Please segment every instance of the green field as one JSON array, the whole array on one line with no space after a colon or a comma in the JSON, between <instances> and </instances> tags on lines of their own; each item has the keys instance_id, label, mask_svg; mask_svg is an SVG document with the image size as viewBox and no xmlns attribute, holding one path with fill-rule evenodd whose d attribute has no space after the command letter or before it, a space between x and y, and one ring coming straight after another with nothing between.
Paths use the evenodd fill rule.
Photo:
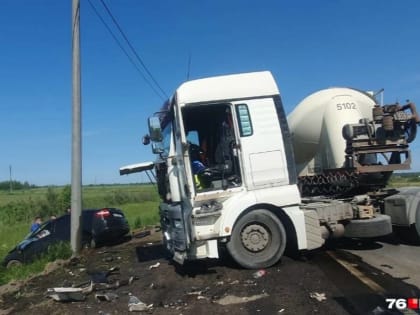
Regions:
<instances>
[{"instance_id":1,"label":"green field","mask_svg":"<svg viewBox=\"0 0 420 315\"><path fill-rule=\"evenodd\" d=\"M64 214L70 202L70 186L64 187L54 187L32 188L24 190L16 190L12 192L0 190L0 260L20 241L28 234L30 226L35 215L41 215L44 221L49 219L51 214L59 215ZM123 210L132 230L144 226L158 224L159 220L158 209L159 197L155 186L139 184L132 185L109 185L87 186L82 189L83 208L117 207ZM0 267L0 284L21 276L42 270L45 261L28 266L20 267L13 271L7 271Z\"/></svg>"}]
</instances>

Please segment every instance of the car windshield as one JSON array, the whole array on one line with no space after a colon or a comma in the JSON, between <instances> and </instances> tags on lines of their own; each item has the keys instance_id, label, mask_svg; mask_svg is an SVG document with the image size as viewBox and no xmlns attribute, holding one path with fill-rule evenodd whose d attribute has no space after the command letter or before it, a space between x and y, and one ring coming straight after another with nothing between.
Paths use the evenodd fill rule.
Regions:
<instances>
[{"instance_id":1,"label":"car windshield","mask_svg":"<svg viewBox=\"0 0 420 315\"><path fill-rule=\"evenodd\" d=\"M44 229L51 221L52 220L49 220L45 222L40 225L40 227L34 231L33 232L29 232L25 237L25 239L28 239L33 237L37 234L38 234L40 230Z\"/></svg>"}]
</instances>

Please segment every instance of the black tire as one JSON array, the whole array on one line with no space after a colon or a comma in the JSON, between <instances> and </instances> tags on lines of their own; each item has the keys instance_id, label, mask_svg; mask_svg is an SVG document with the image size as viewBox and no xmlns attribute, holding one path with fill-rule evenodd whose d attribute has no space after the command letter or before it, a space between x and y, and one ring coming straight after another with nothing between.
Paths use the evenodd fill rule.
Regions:
<instances>
[{"instance_id":1,"label":"black tire","mask_svg":"<svg viewBox=\"0 0 420 315\"><path fill-rule=\"evenodd\" d=\"M16 259L12 259L8 261L6 265L6 268L11 268L15 267L20 266L23 264L22 261Z\"/></svg>"},{"instance_id":2,"label":"black tire","mask_svg":"<svg viewBox=\"0 0 420 315\"><path fill-rule=\"evenodd\" d=\"M258 209L250 212L238 219L234 226L230 240L227 244L227 249L234 260L241 266L248 269L257 269L270 267L279 261L283 254L286 246L286 233L283 225L277 216L268 210L262 209Z\"/></svg>"}]
</instances>

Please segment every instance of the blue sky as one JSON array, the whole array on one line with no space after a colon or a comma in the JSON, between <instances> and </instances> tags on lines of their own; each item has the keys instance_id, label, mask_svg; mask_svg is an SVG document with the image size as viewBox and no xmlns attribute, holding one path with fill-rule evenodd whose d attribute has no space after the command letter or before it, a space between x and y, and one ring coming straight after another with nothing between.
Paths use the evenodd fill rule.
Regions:
<instances>
[{"instance_id":1,"label":"blue sky","mask_svg":"<svg viewBox=\"0 0 420 315\"><path fill-rule=\"evenodd\" d=\"M332 86L347 86L368 90L385 89L385 102L404 101L409 98L420 106L420 0L390 1L355 0L351 1L251 1L223 0L201 1L186 0L170 1L105 0L133 45L166 93L170 95L186 79L188 59L191 54L190 79L215 75L262 70L271 70L280 88L287 113L307 95L317 90ZM0 40L1 46L0 75L0 181L8 179L11 164L13 179L40 185L58 185L70 183L71 164L71 0L0 0ZM83 184L136 182L146 180L142 175L118 176L119 166L152 159L151 148L141 145L140 138L147 132L146 118L161 106L162 100L145 82L125 56L92 10L87 0L81 0L82 95L83 143ZM419 171L420 139L412 145L414 153L413 169ZM106 15L99 0L91 0L106 19Z\"/></svg>"}]
</instances>

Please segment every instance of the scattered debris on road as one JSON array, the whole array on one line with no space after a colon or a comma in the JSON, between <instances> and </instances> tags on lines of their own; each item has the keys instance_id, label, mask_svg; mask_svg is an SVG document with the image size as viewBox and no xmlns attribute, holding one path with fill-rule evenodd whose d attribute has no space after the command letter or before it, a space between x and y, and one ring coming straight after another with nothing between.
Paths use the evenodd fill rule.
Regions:
<instances>
[{"instance_id":1,"label":"scattered debris on road","mask_svg":"<svg viewBox=\"0 0 420 315\"><path fill-rule=\"evenodd\" d=\"M186 294L187 295L196 295L200 296L204 294L210 290L210 287L201 288L193 287L192 286L191 290L187 291Z\"/></svg>"},{"instance_id":2,"label":"scattered debris on road","mask_svg":"<svg viewBox=\"0 0 420 315\"><path fill-rule=\"evenodd\" d=\"M143 238L150 235L151 233L151 231L149 230L145 230L147 231L142 231L134 234L133 232L133 237L138 238Z\"/></svg>"},{"instance_id":3,"label":"scattered debris on road","mask_svg":"<svg viewBox=\"0 0 420 315\"><path fill-rule=\"evenodd\" d=\"M91 282L89 286L81 288L69 287L64 287L48 288L46 294L46 296L51 298L56 301L65 302L79 301L83 301L86 299L86 295L92 292L93 290L93 282Z\"/></svg>"},{"instance_id":4,"label":"scattered debris on road","mask_svg":"<svg viewBox=\"0 0 420 315\"><path fill-rule=\"evenodd\" d=\"M266 275L267 273L267 271L263 269L261 269L259 270L254 273L253 272L253 276L255 279L260 278Z\"/></svg>"},{"instance_id":5,"label":"scattered debris on road","mask_svg":"<svg viewBox=\"0 0 420 315\"><path fill-rule=\"evenodd\" d=\"M118 294L110 292L105 293L95 294L95 299L99 301L113 301L119 298Z\"/></svg>"},{"instance_id":6,"label":"scattered debris on road","mask_svg":"<svg viewBox=\"0 0 420 315\"><path fill-rule=\"evenodd\" d=\"M320 302L321 302L327 299L326 296L326 294L324 293L312 292L311 294L310 292L310 297L319 301Z\"/></svg>"},{"instance_id":7,"label":"scattered debris on road","mask_svg":"<svg viewBox=\"0 0 420 315\"><path fill-rule=\"evenodd\" d=\"M261 293L263 294L249 296L247 297L240 297L232 295L228 295L220 299L215 301L215 303L222 305L226 305L237 304L245 303L267 297L270 296L266 293Z\"/></svg>"},{"instance_id":8,"label":"scattered debris on road","mask_svg":"<svg viewBox=\"0 0 420 315\"><path fill-rule=\"evenodd\" d=\"M149 270L151 270L159 267L160 266L160 262L158 262L154 264L149 266Z\"/></svg>"},{"instance_id":9,"label":"scattered debris on road","mask_svg":"<svg viewBox=\"0 0 420 315\"><path fill-rule=\"evenodd\" d=\"M108 277L112 274L113 274L119 273L119 267L116 267L114 266L105 271L88 271L89 276L90 276L93 283L108 283Z\"/></svg>"},{"instance_id":10,"label":"scattered debris on road","mask_svg":"<svg viewBox=\"0 0 420 315\"><path fill-rule=\"evenodd\" d=\"M130 312L139 311L146 311L150 310L153 306L153 304L148 305L138 299L136 296L129 294L129 298L128 307Z\"/></svg>"}]
</instances>

